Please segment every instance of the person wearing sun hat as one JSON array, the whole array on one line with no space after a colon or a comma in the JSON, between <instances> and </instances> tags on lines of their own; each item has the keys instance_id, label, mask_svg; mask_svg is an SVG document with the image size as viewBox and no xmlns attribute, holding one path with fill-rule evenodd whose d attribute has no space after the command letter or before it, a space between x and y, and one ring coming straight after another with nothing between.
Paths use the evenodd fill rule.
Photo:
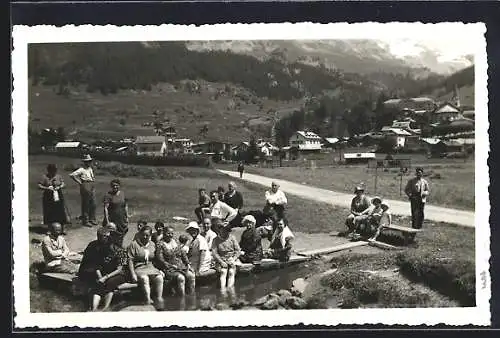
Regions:
<instances>
[{"instance_id":1,"label":"person wearing sun hat","mask_svg":"<svg viewBox=\"0 0 500 338\"><path fill-rule=\"evenodd\" d=\"M256 220L254 216L250 215L245 215L242 220L242 225L246 227L241 236L240 242L239 244L242 251L242 256L240 256L240 261L244 263L252 263L256 261L260 261L263 257L263 252L261 240L261 236L259 232L256 228Z\"/></svg>"},{"instance_id":2,"label":"person wearing sun hat","mask_svg":"<svg viewBox=\"0 0 500 338\"><path fill-rule=\"evenodd\" d=\"M392 224L392 217L389 211L389 206L387 202L382 201L380 205L382 212L380 219L377 224L372 224L372 228L371 230L373 234L373 236L369 238L369 241L373 241L377 239L377 238L380 233L381 229Z\"/></svg>"},{"instance_id":3,"label":"person wearing sun hat","mask_svg":"<svg viewBox=\"0 0 500 338\"><path fill-rule=\"evenodd\" d=\"M92 158L88 153L82 157L83 166L74 171L69 176L80 186L81 206L81 220L83 225L91 227L93 225L97 225L96 214L95 185L94 187L95 178L92 166Z\"/></svg>"},{"instance_id":4,"label":"person wearing sun hat","mask_svg":"<svg viewBox=\"0 0 500 338\"><path fill-rule=\"evenodd\" d=\"M346 236L355 230L356 223L358 223L361 219L365 218L369 210L370 206L370 202L369 198L364 194L364 188L361 184L355 187L354 192L355 195L351 202L350 214L347 217L345 223L347 230L339 234L340 235Z\"/></svg>"}]
</instances>

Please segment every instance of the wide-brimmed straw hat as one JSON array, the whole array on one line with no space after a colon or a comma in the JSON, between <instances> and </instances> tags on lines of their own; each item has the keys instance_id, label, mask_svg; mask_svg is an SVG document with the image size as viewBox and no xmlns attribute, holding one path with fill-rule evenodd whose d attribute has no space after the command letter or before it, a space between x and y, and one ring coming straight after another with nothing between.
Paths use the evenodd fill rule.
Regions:
<instances>
[{"instance_id":1,"label":"wide-brimmed straw hat","mask_svg":"<svg viewBox=\"0 0 500 338\"><path fill-rule=\"evenodd\" d=\"M357 193L359 191L363 191L364 193L364 187L360 186L356 186L354 190L354 193Z\"/></svg>"},{"instance_id":2,"label":"wide-brimmed straw hat","mask_svg":"<svg viewBox=\"0 0 500 338\"><path fill-rule=\"evenodd\" d=\"M81 162L86 162L91 161L93 160L91 156L88 154L87 154L83 156L81 160L83 161Z\"/></svg>"},{"instance_id":3,"label":"wide-brimmed straw hat","mask_svg":"<svg viewBox=\"0 0 500 338\"><path fill-rule=\"evenodd\" d=\"M256 224L256 220L254 216L250 215L247 215L243 217L242 222L243 223L247 221L247 222L251 222L252 224Z\"/></svg>"},{"instance_id":4,"label":"wide-brimmed straw hat","mask_svg":"<svg viewBox=\"0 0 500 338\"><path fill-rule=\"evenodd\" d=\"M198 223L195 221L190 221L188 225L185 230L194 229L198 230L200 229Z\"/></svg>"},{"instance_id":5,"label":"wide-brimmed straw hat","mask_svg":"<svg viewBox=\"0 0 500 338\"><path fill-rule=\"evenodd\" d=\"M376 196L372 198L371 202L374 203L375 201L379 201L379 203L382 203L382 199L380 197Z\"/></svg>"}]
</instances>

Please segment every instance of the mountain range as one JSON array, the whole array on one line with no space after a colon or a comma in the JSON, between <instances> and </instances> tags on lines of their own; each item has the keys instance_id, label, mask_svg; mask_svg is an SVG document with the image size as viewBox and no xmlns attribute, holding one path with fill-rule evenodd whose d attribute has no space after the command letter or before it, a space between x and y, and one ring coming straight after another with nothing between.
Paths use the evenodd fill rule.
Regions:
<instances>
[{"instance_id":1,"label":"mountain range","mask_svg":"<svg viewBox=\"0 0 500 338\"><path fill-rule=\"evenodd\" d=\"M435 48L428 46L421 42L412 42L407 51L402 53L402 42L391 42L376 40L358 39L360 40L242 40L220 41L190 41L185 43L188 50L203 51L224 50L239 54L250 55L262 60L274 57L292 63L298 61L309 65L322 66L332 69L363 74L381 71L398 73L410 71L414 76L423 77L433 73L445 75L449 75L473 64L473 57L469 55L455 55L451 58ZM392 50L398 50L397 54Z\"/></svg>"}]
</instances>

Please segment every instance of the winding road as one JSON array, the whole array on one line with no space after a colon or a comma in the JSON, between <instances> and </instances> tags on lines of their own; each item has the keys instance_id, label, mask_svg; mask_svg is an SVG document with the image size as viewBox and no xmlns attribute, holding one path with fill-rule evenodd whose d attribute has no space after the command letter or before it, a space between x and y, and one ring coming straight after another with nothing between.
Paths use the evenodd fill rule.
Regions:
<instances>
[{"instance_id":1,"label":"winding road","mask_svg":"<svg viewBox=\"0 0 500 338\"><path fill-rule=\"evenodd\" d=\"M311 186L278 179L274 179L259 175L244 173L243 180L271 187L271 182L275 181L280 185L280 189L286 193L308 199L331 204L344 207L349 208L351 203L352 195L344 193L332 191ZM425 210L425 219L437 222L443 222L455 224L466 227L475 228L475 212L447 208L430 205L426 205ZM411 215L409 202L394 200L386 200L389 204L391 209L391 213L395 215L407 216ZM239 178L239 173L234 171L218 170L220 173L228 175L232 177Z\"/></svg>"}]
</instances>

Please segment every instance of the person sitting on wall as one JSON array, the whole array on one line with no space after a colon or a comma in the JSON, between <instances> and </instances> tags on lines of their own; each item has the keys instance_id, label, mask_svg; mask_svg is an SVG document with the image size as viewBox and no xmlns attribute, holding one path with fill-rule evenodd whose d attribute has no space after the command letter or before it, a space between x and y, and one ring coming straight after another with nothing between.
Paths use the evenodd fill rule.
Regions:
<instances>
[{"instance_id":1,"label":"person sitting on wall","mask_svg":"<svg viewBox=\"0 0 500 338\"><path fill-rule=\"evenodd\" d=\"M351 206L350 213L347 217L345 223L347 230L338 234L341 236L346 236L355 231L356 224L360 222L362 219L366 218L368 213L370 210L370 202L369 198L365 195L363 187L357 186L354 191L355 195L351 202Z\"/></svg>"},{"instance_id":2,"label":"person sitting on wall","mask_svg":"<svg viewBox=\"0 0 500 338\"><path fill-rule=\"evenodd\" d=\"M204 217L210 212L210 205L211 203L209 195L207 193L206 189L202 188L201 187L198 191L199 195L198 198L198 202L199 206L195 209L195 214L198 220L198 222L201 222Z\"/></svg>"},{"instance_id":3,"label":"person sitting on wall","mask_svg":"<svg viewBox=\"0 0 500 338\"><path fill-rule=\"evenodd\" d=\"M107 310L111 303L114 293L118 287L127 281L126 269L128 262L128 257L126 252L123 248L112 241L111 232L112 234L112 226L101 227L97 231L97 239L89 243L84 252L78 273L79 278L88 283L91 288L91 303L90 310L95 312L98 308L102 298L104 299L103 311Z\"/></svg>"},{"instance_id":4,"label":"person sitting on wall","mask_svg":"<svg viewBox=\"0 0 500 338\"><path fill-rule=\"evenodd\" d=\"M45 265L43 272L52 272L74 274L78 271L78 267L68 259L70 252L65 239L63 235L61 235L62 231L62 227L60 223L54 222L49 225L49 233L43 238L41 247Z\"/></svg>"},{"instance_id":5,"label":"person sitting on wall","mask_svg":"<svg viewBox=\"0 0 500 338\"><path fill-rule=\"evenodd\" d=\"M201 235L200 230L198 223L193 221L188 224L186 231L192 238L188 248L188 257L191 265L196 275L202 275L206 273L211 267L212 258L210 249L206 240L204 236Z\"/></svg>"},{"instance_id":6,"label":"person sitting on wall","mask_svg":"<svg viewBox=\"0 0 500 338\"><path fill-rule=\"evenodd\" d=\"M255 218L251 215L247 215L243 218L242 223L247 229L242 233L240 242L239 244L242 251L242 256L240 256L240 261L244 263L251 263L259 261L263 258L263 252L262 248L261 237L255 226L256 222Z\"/></svg>"},{"instance_id":7,"label":"person sitting on wall","mask_svg":"<svg viewBox=\"0 0 500 338\"><path fill-rule=\"evenodd\" d=\"M371 201L373 206L368 214L364 217L356 222L356 226L354 235L354 239L364 238L368 238L372 236L376 231L379 225L380 220L382 216L383 210L381 206L382 202L381 197L374 197Z\"/></svg>"},{"instance_id":8,"label":"person sitting on wall","mask_svg":"<svg viewBox=\"0 0 500 338\"><path fill-rule=\"evenodd\" d=\"M213 241L217 236L217 235L212 229L212 223L210 218L209 217L205 217L202 222L201 226L200 227L200 232L202 236L206 239L208 246L209 250L211 250L212 245Z\"/></svg>"},{"instance_id":9,"label":"person sitting on wall","mask_svg":"<svg viewBox=\"0 0 500 338\"><path fill-rule=\"evenodd\" d=\"M371 241L375 241L384 227L389 226L392 224L392 218L391 214L388 209L389 209L389 205L385 202L382 202L381 205L382 210L382 214L379 222L378 225L375 230L373 236L369 239L367 240Z\"/></svg>"},{"instance_id":10,"label":"person sitting on wall","mask_svg":"<svg viewBox=\"0 0 500 338\"><path fill-rule=\"evenodd\" d=\"M276 229L273 234L269 248L264 255L268 258L276 259L282 262L286 262L290 259L292 251L292 244L294 237L292 232L288 226L288 221L282 218L277 221L277 225Z\"/></svg>"},{"instance_id":11,"label":"person sitting on wall","mask_svg":"<svg viewBox=\"0 0 500 338\"><path fill-rule=\"evenodd\" d=\"M159 221L157 221L154 226L155 231L152 236L152 241L156 244L160 241L162 240L164 232L165 225L163 222Z\"/></svg>"}]
</instances>

